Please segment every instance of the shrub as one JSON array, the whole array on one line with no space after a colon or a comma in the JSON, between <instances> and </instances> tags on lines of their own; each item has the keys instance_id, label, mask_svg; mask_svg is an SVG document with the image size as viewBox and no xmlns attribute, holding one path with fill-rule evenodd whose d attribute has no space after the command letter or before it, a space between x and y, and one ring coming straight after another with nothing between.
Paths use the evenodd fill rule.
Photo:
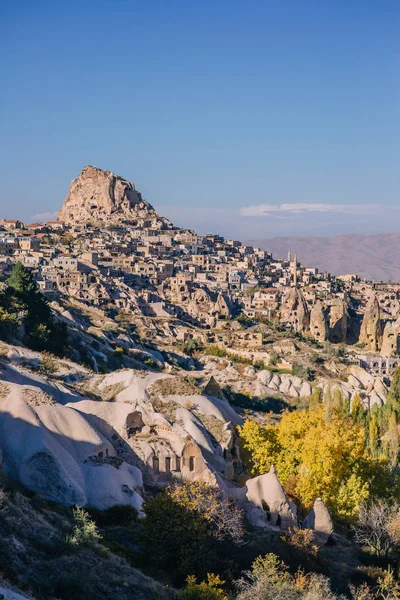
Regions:
<instances>
[{"instance_id":1,"label":"shrub","mask_svg":"<svg viewBox=\"0 0 400 600\"><path fill-rule=\"evenodd\" d=\"M226 349L217 345L210 345L205 347L205 354L223 358L227 356L227 352Z\"/></svg>"},{"instance_id":2,"label":"shrub","mask_svg":"<svg viewBox=\"0 0 400 600\"><path fill-rule=\"evenodd\" d=\"M244 577L237 582L239 593L236 600L340 600L337 596L330 591L328 579L322 576L314 574L305 575L302 571L298 571L295 576L291 576L287 569L286 565L282 562L273 554L267 554L266 556L257 558L254 562L250 571L245 572Z\"/></svg>"},{"instance_id":3,"label":"shrub","mask_svg":"<svg viewBox=\"0 0 400 600\"><path fill-rule=\"evenodd\" d=\"M183 353L193 357L194 353L202 351L204 347L200 340L196 339L189 339L179 346Z\"/></svg>"},{"instance_id":4,"label":"shrub","mask_svg":"<svg viewBox=\"0 0 400 600\"><path fill-rule=\"evenodd\" d=\"M177 596L178 600L228 600L228 598L221 589L224 582L220 579L218 575L211 574L207 574L207 580L200 583L197 583L196 577L190 576L187 579L187 587L183 590L178 591Z\"/></svg>"},{"instance_id":5,"label":"shrub","mask_svg":"<svg viewBox=\"0 0 400 600\"><path fill-rule=\"evenodd\" d=\"M58 369L57 363L53 356L49 353L44 353L42 354L41 359L39 370L39 372L44 373L42 374L49 375L55 373Z\"/></svg>"},{"instance_id":6,"label":"shrub","mask_svg":"<svg viewBox=\"0 0 400 600\"><path fill-rule=\"evenodd\" d=\"M4 340L10 340L16 332L18 325L18 318L16 314L9 311L0 305L0 337Z\"/></svg>"},{"instance_id":7,"label":"shrub","mask_svg":"<svg viewBox=\"0 0 400 600\"><path fill-rule=\"evenodd\" d=\"M276 351L274 350L273 350L270 352L269 363L270 366L276 366L276 365L278 362L278 355Z\"/></svg>"},{"instance_id":8,"label":"shrub","mask_svg":"<svg viewBox=\"0 0 400 600\"><path fill-rule=\"evenodd\" d=\"M294 362L292 366L292 374L303 379L310 380L312 379L312 370L298 362Z\"/></svg>"},{"instance_id":9,"label":"shrub","mask_svg":"<svg viewBox=\"0 0 400 600\"><path fill-rule=\"evenodd\" d=\"M158 367L157 363L154 360L154 359L149 356L148 356L144 358L143 363L150 368L155 369L159 368Z\"/></svg>"},{"instance_id":10,"label":"shrub","mask_svg":"<svg viewBox=\"0 0 400 600\"><path fill-rule=\"evenodd\" d=\"M143 522L140 537L144 555L151 558L152 568L170 578L174 584L182 584L189 575L204 579L210 571L226 573L229 567L229 556L232 551L232 541L239 542L243 533L242 512L231 502L223 498L220 491L202 482L193 482L167 487L154 498L147 500L144 507L146 518Z\"/></svg>"},{"instance_id":11,"label":"shrub","mask_svg":"<svg viewBox=\"0 0 400 600\"><path fill-rule=\"evenodd\" d=\"M83 509L78 507L73 510L74 526L72 533L66 537L66 543L71 546L75 547L96 542L100 540L102 536L98 531L96 523L90 519L90 515Z\"/></svg>"}]
</instances>

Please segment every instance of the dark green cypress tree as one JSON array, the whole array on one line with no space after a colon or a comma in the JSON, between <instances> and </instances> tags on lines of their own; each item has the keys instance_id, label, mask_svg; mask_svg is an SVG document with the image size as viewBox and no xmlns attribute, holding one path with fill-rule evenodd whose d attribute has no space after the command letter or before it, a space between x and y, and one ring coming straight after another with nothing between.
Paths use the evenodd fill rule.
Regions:
<instances>
[{"instance_id":1,"label":"dark green cypress tree","mask_svg":"<svg viewBox=\"0 0 400 600\"><path fill-rule=\"evenodd\" d=\"M51 310L45 297L40 291L38 284L34 279L30 271L24 267L21 263L17 263L13 268L7 282L8 287L14 299L16 309L25 313L25 322L28 330L38 323L46 324L50 322L51 318Z\"/></svg>"},{"instance_id":2,"label":"dark green cypress tree","mask_svg":"<svg viewBox=\"0 0 400 600\"><path fill-rule=\"evenodd\" d=\"M59 354L63 353L68 343L68 336L65 324L54 321L49 304L29 270L24 267L21 263L17 263L13 268L7 282L7 288L6 293L12 312L22 319L25 330L25 343L36 350L45 350Z\"/></svg>"}]
</instances>

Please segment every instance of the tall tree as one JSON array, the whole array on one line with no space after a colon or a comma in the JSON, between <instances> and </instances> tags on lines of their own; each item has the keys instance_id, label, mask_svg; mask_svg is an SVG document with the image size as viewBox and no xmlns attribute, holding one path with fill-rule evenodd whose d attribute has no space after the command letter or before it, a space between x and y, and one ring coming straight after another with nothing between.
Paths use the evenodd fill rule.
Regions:
<instances>
[{"instance_id":1,"label":"tall tree","mask_svg":"<svg viewBox=\"0 0 400 600\"><path fill-rule=\"evenodd\" d=\"M390 413L394 411L399 419L400 415L400 367L397 367L394 372L386 403L385 406L385 411L388 415L388 421L390 418Z\"/></svg>"},{"instance_id":2,"label":"tall tree","mask_svg":"<svg viewBox=\"0 0 400 600\"><path fill-rule=\"evenodd\" d=\"M48 304L47 300L41 292L37 283L34 279L30 271L24 267L21 263L17 263L13 268L7 282L8 287L14 297L17 308L25 313L25 318L28 326L33 326L34 323L39 321L43 323L49 322L51 318L51 310Z\"/></svg>"},{"instance_id":3,"label":"tall tree","mask_svg":"<svg viewBox=\"0 0 400 600\"><path fill-rule=\"evenodd\" d=\"M21 263L17 263L13 268L7 282L7 286L5 294L5 306L24 327L24 343L36 350L45 350L59 354L63 353L68 342L67 330L65 324L56 322L53 318L50 307L46 298L41 292L30 271L24 267Z\"/></svg>"},{"instance_id":4,"label":"tall tree","mask_svg":"<svg viewBox=\"0 0 400 600\"><path fill-rule=\"evenodd\" d=\"M396 414L393 412L390 417L389 422L388 435L387 433L388 441L388 451L390 460L392 465L396 467L398 463L399 445L399 434L397 421Z\"/></svg>"},{"instance_id":5,"label":"tall tree","mask_svg":"<svg viewBox=\"0 0 400 600\"><path fill-rule=\"evenodd\" d=\"M379 440L379 432L377 416L376 414L372 414L369 426L369 444L372 454L376 454L378 450Z\"/></svg>"}]
</instances>

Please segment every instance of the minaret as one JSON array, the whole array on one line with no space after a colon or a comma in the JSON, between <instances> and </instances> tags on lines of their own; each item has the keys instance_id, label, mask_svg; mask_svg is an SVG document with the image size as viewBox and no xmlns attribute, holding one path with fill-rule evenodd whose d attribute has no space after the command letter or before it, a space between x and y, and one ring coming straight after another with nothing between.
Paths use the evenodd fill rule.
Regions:
<instances>
[{"instance_id":1,"label":"minaret","mask_svg":"<svg viewBox=\"0 0 400 600\"><path fill-rule=\"evenodd\" d=\"M288 254L288 258L287 258L289 265L291 261L291 252L289 249Z\"/></svg>"},{"instance_id":2,"label":"minaret","mask_svg":"<svg viewBox=\"0 0 400 600\"><path fill-rule=\"evenodd\" d=\"M297 287L297 253L294 254L293 269L293 283L294 287Z\"/></svg>"}]
</instances>

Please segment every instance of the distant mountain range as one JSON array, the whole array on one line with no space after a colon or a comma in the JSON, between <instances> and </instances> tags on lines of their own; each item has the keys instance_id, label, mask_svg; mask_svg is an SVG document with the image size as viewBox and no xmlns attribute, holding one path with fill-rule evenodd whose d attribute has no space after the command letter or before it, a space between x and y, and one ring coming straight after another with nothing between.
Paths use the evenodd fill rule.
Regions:
<instances>
[{"instance_id":1,"label":"distant mountain range","mask_svg":"<svg viewBox=\"0 0 400 600\"><path fill-rule=\"evenodd\" d=\"M296 251L299 262L308 266L316 267L321 271L327 271L335 275L356 273L363 278L378 281L392 281L400 282L400 232L374 235L343 235L331 237L296 237L283 237L249 240L245 243L273 252L274 257L286 257L289 249L294 255Z\"/></svg>"}]
</instances>

